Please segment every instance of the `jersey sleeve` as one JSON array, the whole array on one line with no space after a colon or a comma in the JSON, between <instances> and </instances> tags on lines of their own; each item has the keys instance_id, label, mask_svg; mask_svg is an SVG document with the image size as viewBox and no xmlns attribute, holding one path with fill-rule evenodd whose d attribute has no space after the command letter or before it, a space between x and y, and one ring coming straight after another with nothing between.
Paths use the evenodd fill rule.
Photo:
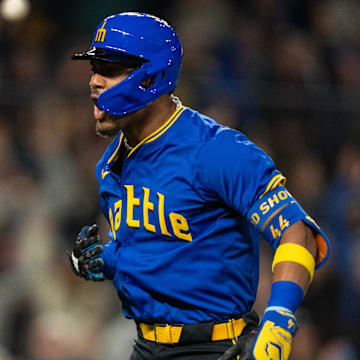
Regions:
<instances>
[{"instance_id":1,"label":"jersey sleeve","mask_svg":"<svg viewBox=\"0 0 360 360\"><path fill-rule=\"evenodd\" d=\"M329 242L325 234L312 218L308 215L288 192L284 186L286 181L285 177L277 170L271 158L262 150L246 138L246 136L234 130L224 128L220 130L216 137L205 144L199 152L197 167L197 177L200 184L199 190L208 196L219 199L248 219L270 244L274 250L278 247L282 232L293 223L301 220L313 229L318 247L318 254L316 260L316 268L321 267L326 261L329 255ZM266 220L271 219L271 215L279 209L282 209L268 224ZM284 204L290 204L290 206L282 208Z\"/></svg>"},{"instance_id":2,"label":"jersey sleeve","mask_svg":"<svg viewBox=\"0 0 360 360\"><path fill-rule=\"evenodd\" d=\"M200 185L199 190L203 193L220 199L233 209L245 217L254 202L266 193L280 185L284 185L286 180L284 176L277 170L271 158L262 150L253 143L244 135L238 131L226 128L220 128L215 137L207 142L201 149L198 154L196 170L196 176Z\"/></svg>"},{"instance_id":3,"label":"jersey sleeve","mask_svg":"<svg viewBox=\"0 0 360 360\"><path fill-rule=\"evenodd\" d=\"M107 280L112 280L115 274L116 268L116 253L118 244L112 237L111 230L109 233L110 241L105 244L104 246L104 250L101 254L100 257L103 259L104 263L103 267L101 269L105 276Z\"/></svg>"}]
</instances>

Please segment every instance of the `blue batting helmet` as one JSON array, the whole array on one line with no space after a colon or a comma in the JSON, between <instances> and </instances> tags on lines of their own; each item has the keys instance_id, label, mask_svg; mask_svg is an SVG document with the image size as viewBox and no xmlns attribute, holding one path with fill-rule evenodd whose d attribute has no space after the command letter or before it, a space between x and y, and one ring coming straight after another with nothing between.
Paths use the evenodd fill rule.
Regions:
<instances>
[{"instance_id":1,"label":"blue batting helmet","mask_svg":"<svg viewBox=\"0 0 360 360\"><path fill-rule=\"evenodd\" d=\"M113 62L126 62L130 59L137 60L139 67L120 83L105 91L99 96L97 104L102 110L116 116L121 116L140 109L160 96L172 91L176 88L181 65L182 53L182 48L179 38L171 26L165 21L157 17L143 13L127 12L110 16L101 21L95 30L90 50L80 54L75 54L71 59L98 59ZM151 78L155 80L146 88L142 85L143 81Z\"/></svg>"}]
</instances>

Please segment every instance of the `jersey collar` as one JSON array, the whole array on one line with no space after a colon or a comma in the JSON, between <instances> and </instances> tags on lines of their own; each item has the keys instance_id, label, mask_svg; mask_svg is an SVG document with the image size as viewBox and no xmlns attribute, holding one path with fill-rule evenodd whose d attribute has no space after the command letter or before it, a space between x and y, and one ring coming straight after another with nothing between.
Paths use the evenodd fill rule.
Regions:
<instances>
[{"instance_id":1,"label":"jersey collar","mask_svg":"<svg viewBox=\"0 0 360 360\"><path fill-rule=\"evenodd\" d=\"M162 135L173 125L180 116L185 109L184 105L180 105L165 123L160 127L140 142L131 150L127 156L128 157L129 157L141 146L147 143L149 143L160 137ZM114 152L107 161L108 165L116 159L122 144L124 138L124 134L122 132L119 138L119 142Z\"/></svg>"}]
</instances>

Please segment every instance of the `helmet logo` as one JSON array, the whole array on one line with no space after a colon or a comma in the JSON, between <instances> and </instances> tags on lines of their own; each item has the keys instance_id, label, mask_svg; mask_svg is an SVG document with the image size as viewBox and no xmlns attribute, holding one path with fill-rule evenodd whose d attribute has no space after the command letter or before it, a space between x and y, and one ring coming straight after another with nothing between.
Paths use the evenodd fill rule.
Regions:
<instances>
[{"instance_id":1,"label":"helmet logo","mask_svg":"<svg viewBox=\"0 0 360 360\"><path fill-rule=\"evenodd\" d=\"M104 42L105 37L106 33L106 29L104 27L106 23L106 20L104 20L104 22L102 26L97 31L95 38L95 42Z\"/></svg>"}]
</instances>

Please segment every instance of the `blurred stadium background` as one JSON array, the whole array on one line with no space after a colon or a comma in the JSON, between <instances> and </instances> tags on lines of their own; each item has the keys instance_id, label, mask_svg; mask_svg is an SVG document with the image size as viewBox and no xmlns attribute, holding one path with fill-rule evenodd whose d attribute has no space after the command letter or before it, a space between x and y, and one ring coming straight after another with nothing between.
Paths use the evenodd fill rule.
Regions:
<instances>
[{"instance_id":1,"label":"blurred stadium background","mask_svg":"<svg viewBox=\"0 0 360 360\"><path fill-rule=\"evenodd\" d=\"M105 240L108 227L99 211L94 167L107 144L94 135L94 125L88 93L89 65L82 62L70 62L70 55L89 46L93 30L100 19L112 13L133 10L147 12L166 18L175 28L183 41L184 53L182 76L177 93L185 105L191 106L227 125L240 129L268 152L288 179L288 188L327 232L332 244L332 256L327 265L319 271L298 314L301 325L293 349L291 360L360 360L360 42L360 3L356 0L228 0L118 1L0 0L0 205L0 360L126 360L131 349L135 326L122 317L120 304L111 283L88 283L72 276L65 254L83 225L98 222ZM271 253L269 246L263 244L258 309L262 313L269 293Z\"/></svg>"}]
</instances>

